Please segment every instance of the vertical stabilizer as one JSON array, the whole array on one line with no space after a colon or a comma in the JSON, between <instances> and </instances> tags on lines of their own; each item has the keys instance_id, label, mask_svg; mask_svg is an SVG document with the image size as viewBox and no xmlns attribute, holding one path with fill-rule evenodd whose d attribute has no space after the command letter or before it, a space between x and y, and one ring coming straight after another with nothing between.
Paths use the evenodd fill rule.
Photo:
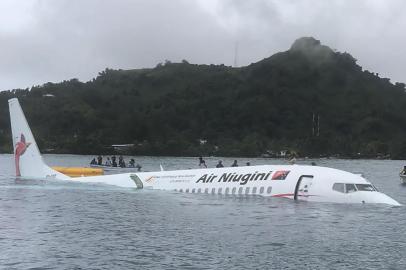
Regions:
<instances>
[{"instance_id":1,"label":"vertical stabilizer","mask_svg":"<svg viewBox=\"0 0 406 270\"><path fill-rule=\"evenodd\" d=\"M16 176L39 178L46 178L50 177L60 179L69 179L69 177L54 170L47 166L44 162L38 148L33 135L27 122L18 100L19 99L14 98L7 101L9 102L10 120L11 124L14 153Z\"/></svg>"}]
</instances>

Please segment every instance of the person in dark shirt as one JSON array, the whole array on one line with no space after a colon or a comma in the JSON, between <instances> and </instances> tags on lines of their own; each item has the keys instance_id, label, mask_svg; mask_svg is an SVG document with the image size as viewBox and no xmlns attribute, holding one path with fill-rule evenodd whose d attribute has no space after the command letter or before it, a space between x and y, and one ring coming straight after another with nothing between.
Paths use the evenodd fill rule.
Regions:
<instances>
[{"instance_id":1,"label":"person in dark shirt","mask_svg":"<svg viewBox=\"0 0 406 270\"><path fill-rule=\"evenodd\" d=\"M132 157L129 162L129 167L131 168L135 168L135 161Z\"/></svg>"},{"instance_id":2,"label":"person in dark shirt","mask_svg":"<svg viewBox=\"0 0 406 270\"><path fill-rule=\"evenodd\" d=\"M221 168L225 166L223 165L221 160L219 160L217 166L216 164L216 168Z\"/></svg>"},{"instance_id":3,"label":"person in dark shirt","mask_svg":"<svg viewBox=\"0 0 406 270\"><path fill-rule=\"evenodd\" d=\"M120 154L119 158L119 162L118 163L119 167L124 168L126 167L125 162L122 156Z\"/></svg>"},{"instance_id":4,"label":"person in dark shirt","mask_svg":"<svg viewBox=\"0 0 406 270\"><path fill-rule=\"evenodd\" d=\"M99 155L97 158L97 165L100 165L101 167L102 163L102 157Z\"/></svg>"},{"instance_id":5,"label":"person in dark shirt","mask_svg":"<svg viewBox=\"0 0 406 270\"><path fill-rule=\"evenodd\" d=\"M199 167L203 168L207 168L207 166L205 162L202 157L199 157Z\"/></svg>"},{"instance_id":6,"label":"person in dark shirt","mask_svg":"<svg viewBox=\"0 0 406 270\"><path fill-rule=\"evenodd\" d=\"M234 160L233 165L232 163L231 167L238 167L237 160Z\"/></svg>"},{"instance_id":7,"label":"person in dark shirt","mask_svg":"<svg viewBox=\"0 0 406 270\"><path fill-rule=\"evenodd\" d=\"M93 158L90 163L92 165L97 165L96 158Z\"/></svg>"},{"instance_id":8,"label":"person in dark shirt","mask_svg":"<svg viewBox=\"0 0 406 270\"><path fill-rule=\"evenodd\" d=\"M112 156L111 158L112 162L112 166L115 167L117 167L116 156Z\"/></svg>"}]
</instances>

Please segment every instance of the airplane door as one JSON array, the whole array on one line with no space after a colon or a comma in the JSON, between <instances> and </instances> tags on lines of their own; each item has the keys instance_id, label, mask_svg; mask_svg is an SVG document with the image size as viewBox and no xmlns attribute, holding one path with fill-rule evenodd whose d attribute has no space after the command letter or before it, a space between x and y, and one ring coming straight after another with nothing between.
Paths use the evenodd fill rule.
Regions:
<instances>
[{"instance_id":1,"label":"airplane door","mask_svg":"<svg viewBox=\"0 0 406 270\"><path fill-rule=\"evenodd\" d=\"M313 176L311 175L304 175L300 176L297 182L294 195L294 200L306 200L308 199L309 191L311 187L313 179Z\"/></svg>"}]
</instances>

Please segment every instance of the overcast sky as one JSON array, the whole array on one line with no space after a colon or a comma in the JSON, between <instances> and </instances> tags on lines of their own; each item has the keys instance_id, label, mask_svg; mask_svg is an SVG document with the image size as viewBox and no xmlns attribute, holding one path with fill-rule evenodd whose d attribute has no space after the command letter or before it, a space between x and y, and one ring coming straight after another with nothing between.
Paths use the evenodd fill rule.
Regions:
<instances>
[{"instance_id":1,"label":"overcast sky","mask_svg":"<svg viewBox=\"0 0 406 270\"><path fill-rule=\"evenodd\" d=\"M40 84L77 78L83 81L89 80L107 67L126 69L152 67L166 60L175 62L185 59L192 63L233 65L235 47L238 42L238 67L266 58L277 52L287 50L295 39L304 36L312 36L334 49L352 54L364 68L390 78L392 82L406 82L406 1L399 0L213 0L17 0L0 0L0 90L29 87Z\"/></svg>"}]
</instances>

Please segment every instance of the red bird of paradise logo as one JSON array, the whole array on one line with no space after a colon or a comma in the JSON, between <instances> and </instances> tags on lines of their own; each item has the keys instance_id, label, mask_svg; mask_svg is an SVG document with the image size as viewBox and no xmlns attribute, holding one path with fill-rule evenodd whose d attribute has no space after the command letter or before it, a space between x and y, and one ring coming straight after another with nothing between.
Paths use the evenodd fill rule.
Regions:
<instances>
[{"instance_id":1,"label":"red bird of paradise logo","mask_svg":"<svg viewBox=\"0 0 406 270\"><path fill-rule=\"evenodd\" d=\"M20 141L16 143L15 150L15 160L16 172L16 176L21 176L20 169L20 157L24 154L31 143L30 142L26 142L25 137L23 134L21 134Z\"/></svg>"},{"instance_id":2,"label":"red bird of paradise logo","mask_svg":"<svg viewBox=\"0 0 406 270\"><path fill-rule=\"evenodd\" d=\"M288 175L290 171L284 170L279 170L281 171L276 171L272 178L272 180L285 180Z\"/></svg>"}]
</instances>

